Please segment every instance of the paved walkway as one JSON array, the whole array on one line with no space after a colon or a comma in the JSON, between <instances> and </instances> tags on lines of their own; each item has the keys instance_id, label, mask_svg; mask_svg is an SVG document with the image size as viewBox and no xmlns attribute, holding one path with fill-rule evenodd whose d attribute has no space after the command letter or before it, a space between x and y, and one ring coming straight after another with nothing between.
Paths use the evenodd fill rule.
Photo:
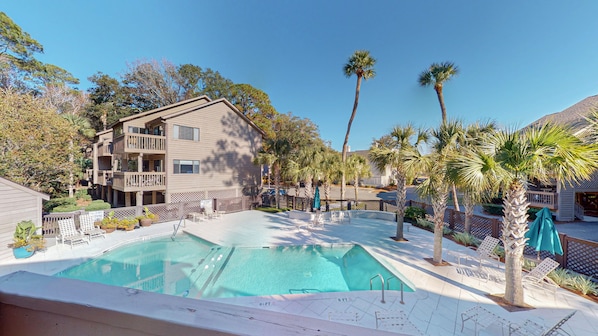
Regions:
<instances>
[{"instance_id":1,"label":"paved walkway","mask_svg":"<svg viewBox=\"0 0 598 336\"><path fill-rule=\"evenodd\" d=\"M409 242L396 242L387 237L395 234L395 223L387 221L367 218L353 218L350 223L325 223L322 228L315 229L307 228L304 222L289 219L286 214L268 214L257 211L248 211L239 213L227 214L221 218L197 223L187 221L184 231L218 244L229 246L256 246L352 243L359 244L384 263L393 267L413 282L417 289L415 293L404 293L404 305L400 301L400 292L387 290L384 304L381 300L381 293L377 291L247 297L213 300L220 302L287 314L289 323L294 320L293 316L309 317L309 330L317 330L320 320L325 327L330 313L343 312L355 312L358 317L355 329L343 327L336 334L363 335L365 328L369 328L374 335L376 326L375 311L402 310L421 333L427 335L474 335L473 323L467 322L461 332L461 312L478 304L508 321L519 323L530 319L546 326L552 325L573 310L579 311L563 328L573 336L598 335L598 304L562 289L557 290L556 294L538 289L525 290L526 302L535 309L519 312L509 312L493 302L487 295L504 293L504 271L499 264L487 264L481 271L473 260L463 257L459 265L456 259L445 251L454 251L459 255L472 255L473 251L448 240L443 239L444 257L451 266L434 266L423 259L432 257L433 234L412 226L405 235ZM0 261L0 275L23 269L44 274L52 274L122 243L172 233L172 223L164 223L137 230L131 233L117 232L111 234L104 240L96 240L89 246L76 247L52 246L44 253L37 254L24 262ZM502 335L500 327L495 326L483 332L492 335ZM264 335L264 330L248 330L242 332L251 335Z\"/></svg>"}]
</instances>

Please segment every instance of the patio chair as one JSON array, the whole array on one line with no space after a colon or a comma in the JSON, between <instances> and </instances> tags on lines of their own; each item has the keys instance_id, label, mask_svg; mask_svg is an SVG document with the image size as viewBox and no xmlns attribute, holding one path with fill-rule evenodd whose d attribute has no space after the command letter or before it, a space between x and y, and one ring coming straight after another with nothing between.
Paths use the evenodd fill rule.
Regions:
<instances>
[{"instance_id":1,"label":"patio chair","mask_svg":"<svg viewBox=\"0 0 598 336\"><path fill-rule=\"evenodd\" d=\"M57 221L59 226L60 233L57 237L58 241L64 244L68 243L72 247L76 244L80 244L85 243L89 244L90 240L87 236L77 231L73 217L67 219L59 220Z\"/></svg>"},{"instance_id":2,"label":"patio chair","mask_svg":"<svg viewBox=\"0 0 598 336\"><path fill-rule=\"evenodd\" d=\"M472 307L461 313L462 325L461 332L463 332L465 322L470 321L474 322L474 331L475 335L478 335L479 331L487 328L491 326L496 324L502 327L509 325L508 321L502 318L486 309L478 305Z\"/></svg>"},{"instance_id":3,"label":"patio chair","mask_svg":"<svg viewBox=\"0 0 598 336\"><path fill-rule=\"evenodd\" d=\"M547 257L541 262L532 269L529 273L525 274L522 278L522 282L524 286L527 285L536 286L544 289L544 284L548 284L555 293L558 287L560 286L547 276L547 275L561 265L551 258Z\"/></svg>"},{"instance_id":4,"label":"patio chair","mask_svg":"<svg viewBox=\"0 0 598 336\"><path fill-rule=\"evenodd\" d=\"M376 329L384 330L388 331L399 332L412 335L424 335L408 318L406 314L402 311L398 310L391 310L387 311L375 311L376 319Z\"/></svg>"},{"instance_id":5,"label":"patio chair","mask_svg":"<svg viewBox=\"0 0 598 336\"><path fill-rule=\"evenodd\" d=\"M205 215L208 219L212 219L217 217L216 216L212 208L211 207L207 207L203 209L205 210L204 211Z\"/></svg>"},{"instance_id":6,"label":"patio chair","mask_svg":"<svg viewBox=\"0 0 598 336\"><path fill-rule=\"evenodd\" d=\"M566 316L550 327L546 327L528 319L521 325L518 325L512 322L509 327L509 335L532 336L538 336L561 335L568 335L570 334L560 328L577 312L576 310Z\"/></svg>"},{"instance_id":7,"label":"patio chair","mask_svg":"<svg viewBox=\"0 0 598 336\"><path fill-rule=\"evenodd\" d=\"M486 236L480 245L476 248L476 257L479 261L479 267L483 267L483 261L486 260L490 261L494 260L498 261L500 266L500 257L494 253L494 249L498 246L499 240L491 236Z\"/></svg>"},{"instance_id":8,"label":"patio chair","mask_svg":"<svg viewBox=\"0 0 598 336\"><path fill-rule=\"evenodd\" d=\"M80 226L81 232L89 237L89 239L98 238L100 237L105 238L106 231L98 227L96 227L94 223L95 221L93 216L89 214L79 216Z\"/></svg>"}]
</instances>

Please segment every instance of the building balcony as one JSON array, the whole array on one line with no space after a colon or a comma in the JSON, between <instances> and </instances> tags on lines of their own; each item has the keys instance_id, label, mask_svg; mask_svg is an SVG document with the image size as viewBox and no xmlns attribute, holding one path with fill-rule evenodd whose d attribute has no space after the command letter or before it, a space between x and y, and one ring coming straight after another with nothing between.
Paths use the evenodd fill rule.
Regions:
<instances>
[{"instance_id":1,"label":"building balcony","mask_svg":"<svg viewBox=\"0 0 598 336\"><path fill-rule=\"evenodd\" d=\"M124 133L113 140L113 153L136 153L159 154L166 154L166 137L164 136L132 133Z\"/></svg>"},{"instance_id":2,"label":"building balcony","mask_svg":"<svg viewBox=\"0 0 598 336\"><path fill-rule=\"evenodd\" d=\"M100 170L99 172L98 170L97 180L96 178L95 184L101 185L105 186L112 185L113 177L113 171L109 170L110 171L104 170Z\"/></svg>"},{"instance_id":3,"label":"building balcony","mask_svg":"<svg viewBox=\"0 0 598 336\"><path fill-rule=\"evenodd\" d=\"M528 202L530 207L535 207L542 208L546 207L551 210L558 210L558 194L555 192L533 191L529 191L526 193Z\"/></svg>"},{"instance_id":4,"label":"building balcony","mask_svg":"<svg viewBox=\"0 0 598 336\"><path fill-rule=\"evenodd\" d=\"M112 188L117 190L125 192L150 191L165 190L166 186L166 173L148 172L113 172Z\"/></svg>"},{"instance_id":5,"label":"building balcony","mask_svg":"<svg viewBox=\"0 0 598 336\"><path fill-rule=\"evenodd\" d=\"M112 156L112 147L110 142L109 141L105 141L105 142L98 143L97 150L97 155L98 157L105 156Z\"/></svg>"}]
</instances>

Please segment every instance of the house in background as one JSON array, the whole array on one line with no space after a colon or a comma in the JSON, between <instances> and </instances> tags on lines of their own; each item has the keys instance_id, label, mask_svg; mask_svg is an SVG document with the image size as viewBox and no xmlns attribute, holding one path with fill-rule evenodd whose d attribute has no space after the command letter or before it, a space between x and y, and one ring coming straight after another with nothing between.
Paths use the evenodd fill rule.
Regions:
<instances>
[{"instance_id":1,"label":"house in background","mask_svg":"<svg viewBox=\"0 0 598 336\"><path fill-rule=\"evenodd\" d=\"M42 227L42 200L50 200L50 196L33 190L13 182L4 178L0 177L0 246L4 247L0 249L0 260L6 260L13 255L10 248L4 248L9 244L13 243L13 237L16 225L21 221L31 220L38 227Z\"/></svg>"},{"instance_id":2,"label":"house in background","mask_svg":"<svg viewBox=\"0 0 598 336\"><path fill-rule=\"evenodd\" d=\"M369 150L359 150L357 151L349 152L348 155L356 154L365 158L368 162L372 175L370 178L361 179L362 185L366 186L381 187L385 187L389 185L394 181L392 177L392 170L389 166L383 171L378 170L376 166L371 163L369 159Z\"/></svg>"},{"instance_id":3,"label":"house in background","mask_svg":"<svg viewBox=\"0 0 598 336\"><path fill-rule=\"evenodd\" d=\"M206 96L201 96L149 111L122 118L108 130L98 133L91 154L93 169L88 171L95 195L115 206L126 206L163 203L171 203L216 198L239 197L260 186L260 167L253 164L253 160L261 146L264 132L225 99L212 100Z\"/></svg>"},{"instance_id":4,"label":"house in background","mask_svg":"<svg viewBox=\"0 0 598 336\"><path fill-rule=\"evenodd\" d=\"M534 185L530 187L528 194L528 200L532 206L542 207L544 206L549 207L556 216L556 219L560 221L571 221L577 219L585 220L594 219L591 217L598 217L598 171L590 180L571 186L567 184L555 183L548 185ZM542 125L548 123L552 123L570 126L575 130L582 131L588 124L586 118L591 115L594 110L598 110L598 94L587 98L560 112L547 115L530 124L530 126Z\"/></svg>"}]
</instances>

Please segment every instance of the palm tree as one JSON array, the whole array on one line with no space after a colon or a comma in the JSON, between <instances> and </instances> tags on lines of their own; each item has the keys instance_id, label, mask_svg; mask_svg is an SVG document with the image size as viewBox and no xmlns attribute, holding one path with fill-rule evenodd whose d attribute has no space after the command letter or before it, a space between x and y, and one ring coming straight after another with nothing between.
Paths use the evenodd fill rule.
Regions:
<instances>
[{"instance_id":1,"label":"palm tree","mask_svg":"<svg viewBox=\"0 0 598 336\"><path fill-rule=\"evenodd\" d=\"M503 130L495 132L483 140L477 148L464 151L454 159L451 165L458 173L460 182L482 190L488 186L488 175L494 183L499 184L504 193L503 199L504 213L501 237L505 251L505 275L506 281L504 298L509 304L520 306L525 305L522 282L522 261L523 251L527 240L524 235L528 228L527 215L528 205L526 194L528 181L535 179L545 184L553 177L558 181L572 184L588 179L598 166L598 149L596 145L585 143L568 129L562 126L547 124L542 126L526 128L518 131Z\"/></svg>"},{"instance_id":2,"label":"palm tree","mask_svg":"<svg viewBox=\"0 0 598 336\"><path fill-rule=\"evenodd\" d=\"M374 68L376 61L370 54L369 51L363 50L357 50L349 59L347 63L344 65L343 70L344 74L348 77L355 75L357 76L357 81L354 102L352 113L348 123L347 130L342 149L342 163L345 164L347 159L348 143L351 126L357 111L362 78L365 80L375 77L376 74ZM345 173L343 172L341 179L341 199L345 199Z\"/></svg>"},{"instance_id":3,"label":"palm tree","mask_svg":"<svg viewBox=\"0 0 598 336\"><path fill-rule=\"evenodd\" d=\"M368 178L372 175L369 163L366 158L356 154L350 155L347 160L346 171L348 177L353 179L355 198L354 198L356 205L358 201L358 197L359 181L362 178Z\"/></svg>"},{"instance_id":4,"label":"palm tree","mask_svg":"<svg viewBox=\"0 0 598 336\"><path fill-rule=\"evenodd\" d=\"M74 164L74 139L81 136L88 139L94 138L95 132L87 118L78 115L65 113L61 115L70 124L73 129L73 133L69 140L69 147L71 151L69 155L69 161L72 167ZM71 167L69 174L69 197L74 197L74 173Z\"/></svg>"},{"instance_id":5,"label":"palm tree","mask_svg":"<svg viewBox=\"0 0 598 336\"><path fill-rule=\"evenodd\" d=\"M442 123L447 123L447 115L443 95L443 84L459 73L458 67L453 62L444 62L442 63L434 63L426 70L421 73L418 80L420 85L424 87L432 85L436 91L438 100L441 108ZM460 210L457 192L455 185L453 185L452 188L454 208L458 211Z\"/></svg>"},{"instance_id":6,"label":"palm tree","mask_svg":"<svg viewBox=\"0 0 598 336\"><path fill-rule=\"evenodd\" d=\"M448 172L448 164L453 157L457 152L457 140L463 136L464 129L462 124L457 121L449 121L430 131L433 141L431 152L423 158L422 163L425 167L424 170L429 177L425 182L418 186L417 190L423 196L431 198L434 215L434 243L433 262L438 265L442 264L442 244L444 225L444 217L448 199L449 187L453 182Z\"/></svg>"},{"instance_id":7,"label":"palm tree","mask_svg":"<svg viewBox=\"0 0 598 336\"><path fill-rule=\"evenodd\" d=\"M395 173L397 184L396 198L397 208L397 226L395 239L399 241L404 240L403 229L403 225L405 210L407 181L416 175L421 168L422 159L419 150L419 145L428 142L428 133L421 130L416 130L410 125L403 127L396 126L390 134L375 142L370 149L369 158L379 171L383 171L390 166Z\"/></svg>"},{"instance_id":8,"label":"palm tree","mask_svg":"<svg viewBox=\"0 0 598 336\"><path fill-rule=\"evenodd\" d=\"M332 182L339 179L342 174L342 165L340 153L332 150L326 150L324 153L323 158L321 162L322 180L324 189L324 197L328 205L331 190Z\"/></svg>"},{"instance_id":9,"label":"palm tree","mask_svg":"<svg viewBox=\"0 0 598 336\"><path fill-rule=\"evenodd\" d=\"M421 73L419 77L419 84L424 87L432 85L436 91L438 100L440 104L442 116L442 121L444 124L447 120L446 108L445 107L443 95L443 84L459 73L458 67L453 62L444 62L442 63L434 63L426 70Z\"/></svg>"},{"instance_id":10,"label":"palm tree","mask_svg":"<svg viewBox=\"0 0 598 336\"><path fill-rule=\"evenodd\" d=\"M316 146L308 146L300 149L297 155L298 165L299 163L299 177L305 182L304 194L305 198L310 200L313 198L314 194L313 182L322 178L322 169L321 164L323 157L323 148Z\"/></svg>"},{"instance_id":11,"label":"palm tree","mask_svg":"<svg viewBox=\"0 0 598 336\"><path fill-rule=\"evenodd\" d=\"M275 193L276 207L280 208L279 194L281 171L282 167L287 161L290 150L289 142L283 139L269 139L264 142L264 145L253 161L257 164L265 164L269 166L274 173L275 181Z\"/></svg>"}]
</instances>

